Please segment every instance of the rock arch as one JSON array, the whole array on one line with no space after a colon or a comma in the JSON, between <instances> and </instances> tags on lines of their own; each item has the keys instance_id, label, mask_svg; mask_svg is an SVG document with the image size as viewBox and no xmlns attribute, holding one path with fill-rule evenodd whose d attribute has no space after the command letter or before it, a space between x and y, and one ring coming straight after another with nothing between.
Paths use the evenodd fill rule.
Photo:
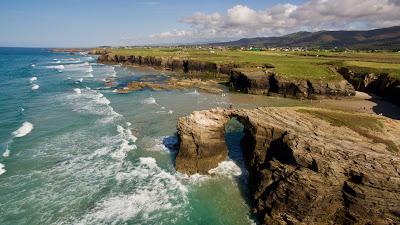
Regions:
<instances>
[{"instance_id":1,"label":"rock arch","mask_svg":"<svg viewBox=\"0 0 400 225\"><path fill-rule=\"evenodd\" d=\"M244 136L242 142L243 153L249 173L249 187L253 211L262 224L389 224L398 222L400 214L400 153L391 151L383 144L378 144L366 135L358 133L346 127L332 126L328 122L300 111L296 108L259 108L254 110L238 109L217 109L195 112L178 120L178 133L180 140L180 149L176 159L176 171L190 174L197 173L206 173L227 158L228 151L224 137L224 127L230 118L235 117L244 125ZM391 141L400 147L400 122L381 117L371 117L379 120L384 128L379 135L386 138L391 137Z\"/></svg>"},{"instance_id":2,"label":"rock arch","mask_svg":"<svg viewBox=\"0 0 400 225\"><path fill-rule=\"evenodd\" d=\"M180 150L176 159L176 169L181 172L190 174L197 173L206 174L211 169L217 167L219 163L226 159L228 155L228 149L225 140L225 126L231 118L236 118L244 127L245 139L253 136L250 135L252 126L248 118L239 110L229 110L217 109L213 110L193 113L188 117L183 117L178 120L178 134L180 141Z\"/></svg>"}]
</instances>

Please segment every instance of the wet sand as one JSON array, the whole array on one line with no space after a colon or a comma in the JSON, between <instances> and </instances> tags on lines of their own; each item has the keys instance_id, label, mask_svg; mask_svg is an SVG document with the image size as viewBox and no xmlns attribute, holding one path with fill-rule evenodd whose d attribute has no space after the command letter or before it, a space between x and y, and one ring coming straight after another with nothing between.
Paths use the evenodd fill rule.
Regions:
<instances>
[{"instance_id":1,"label":"wet sand","mask_svg":"<svg viewBox=\"0 0 400 225\"><path fill-rule=\"evenodd\" d=\"M322 108L328 108L341 110L361 112L375 114L384 116L395 119L400 119L400 107L395 105L392 103L384 100L380 97L375 95L368 94L363 92L356 92L356 95L354 97L339 99L338 100L334 99L326 99L319 101L314 101L311 105Z\"/></svg>"},{"instance_id":2,"label":"wet sand","mask_svg":"<svg viewBox=\"0 0 400 225\"><path fill-rule=\"evenodd\" d=\"M307 100L309 99L304 100L289 98L265 96L261 95L253 95L237 93L224 93L233 107L253 108L256 106L268 106L272 107L291 106L304 106L324 108L334 109L339 110L361 112L386 116L395 119L400 119L400 107L397 106L377 96L357 91L355 97L348 97L337 99L333 99Z\"/></svg>"}]
</instances>

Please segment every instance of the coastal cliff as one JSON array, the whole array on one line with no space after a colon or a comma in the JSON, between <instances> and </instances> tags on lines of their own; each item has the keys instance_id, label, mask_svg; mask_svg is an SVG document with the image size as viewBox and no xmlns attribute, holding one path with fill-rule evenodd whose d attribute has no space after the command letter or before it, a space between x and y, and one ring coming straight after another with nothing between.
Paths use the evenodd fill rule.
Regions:
<instances>
[{"instance_id":1,"label":"coastal cliff","mask_svg":"<svg viewBox=\"0 0 400 225\"><path fill-rule=\"evenodd\" d=\"M356 72L344 67L342 67L337 70L342 76L354 86L355 90L365 92L372 93L381 96L390 101L400 106L400 80L389 76L387 73L365 73Z\"/></svg>"},{"instance_id":2,"label":"coastal cliff","mask_svg":"<svg viewBox=\"0 0 400 225\"><path fill-rule=\"evenodd\" d=\"M355 91L352 85L347 81L343 79L331 81L315 80L289 79L278 75L271 71L267 70L250 71L242 69L232 69L230 75L230 85L234 90L251 94L265 94L269 95L274 94L278 94L285 97L289 96L299 98L312 98L320 96L328 97L353 96L355 95Z\"/></svg>"},{"instance_id":3,"label":"coastal cliff","mask_svg":"<svg viewBox=\"0 0 400 225\"><path fill-rule=\"evenodd\" d=\"M98 52L102 54L98 58L98 63L119 63L129 65L149 66L154 68L187 74L208 74L219 75L229 77L229 84L232 90L238 91L251 94L268 94L266 95L277 94L285 97L287 96L299 98L311 98L319 96L335 97L342 96L355 96L355 91L352 85L344 79L330 81L316 80L301 80L289 79L276 74L271 70L260 68L239 68L239 65L233 64L217 64L217 63L176 58L151 56L126 56L103 52Z\"/></svg>"},{"instance_id":4,"label":"coastal cliff","mask_svg":"<svg viewBox=\"0 0 400 225\"><path fill-rule=\"evenodd\" d=\"M249 174L249 185L253 212L262 224L395 224L400 222L400 158L399 151L400 121L373 115L316 109L294 108L258 108L253 110L243 109L216 109L194 112L189 116L180 118L178 122L178 134L180 141L180 148L176 160L176 170L187 174L206 173L227 158L228 151L224 139L224 126L232 118L237 118L244 126L244 134L241 145Z\"/></svg>"},{"instance_id":5,"label":"coastal cliff","mask_svg":"<svg viewBox=\"0 0 400 225\"><path fill-rule=\"evenodd\" d=\"M98 62L103 63L119 63L127 65L131 65L148 66L153 67L159 69L167 70L176 72L191 73L201 73L228 74L232 68L238 67L237 65L231 64L226 64L220 65L215 63L192 60L187 60L176 58L167 57L147 56L135 56L133 55L129 56L117 55L111 53L107 54L101 54L98 58Z\"/></svg>"}]
</instances>

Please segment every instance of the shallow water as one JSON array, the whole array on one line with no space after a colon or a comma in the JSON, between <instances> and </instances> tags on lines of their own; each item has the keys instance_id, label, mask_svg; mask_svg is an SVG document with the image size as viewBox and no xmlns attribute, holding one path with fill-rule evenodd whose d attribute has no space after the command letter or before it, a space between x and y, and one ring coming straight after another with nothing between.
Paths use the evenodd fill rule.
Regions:
<instances>
[{"instance_id":1,"label":"shallow water","mask_svg":"<svg viewBox=\"0 0 400 225\"><path fill-rule=\"evenodd\" d=\"M114 87L106 88L103 81L114 81L119 88L132 80L143 80L162 77L164 73L151 70L97 64L95 57L57 53L49 53L47 49L32 49L0 48L0 220L0 224L192 224L253 224L246 200L246 175L239 145L241 127L233 122L228 127L227 140L231 156L215 170L213 176L186 176L175 171L173 165L175 151L169 147L174 144L177 118L195 110L229 106L242 107L300 105L304 103L295 100L225 93L220 95L202 93L195 90L163 91L154 92L147 90L122 95L113 92Z\"/></svg>"}]
</instances>

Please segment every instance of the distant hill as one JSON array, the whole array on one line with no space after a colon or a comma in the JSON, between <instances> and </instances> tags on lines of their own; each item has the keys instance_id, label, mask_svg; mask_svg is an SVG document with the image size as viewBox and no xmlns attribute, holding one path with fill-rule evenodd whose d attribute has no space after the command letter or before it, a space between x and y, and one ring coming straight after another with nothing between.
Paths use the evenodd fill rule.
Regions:
<instances>
[{"instance_id":1,"label":"distant hill","mask_svg":"<svg viewBox=\"0 0 400 225\"><path fill-rule=\"evenodd\" d=\"M363 49L400 49L400 26L395 26L393 27L363 31L329 31L307 32L299 32L279 37L268 37L244 38L236 41L217 43L211 45L236 46L246 46L269 47L297 47L320 48L329 49L337 47L338 48Z\"/></svg>"}]
</instances>

